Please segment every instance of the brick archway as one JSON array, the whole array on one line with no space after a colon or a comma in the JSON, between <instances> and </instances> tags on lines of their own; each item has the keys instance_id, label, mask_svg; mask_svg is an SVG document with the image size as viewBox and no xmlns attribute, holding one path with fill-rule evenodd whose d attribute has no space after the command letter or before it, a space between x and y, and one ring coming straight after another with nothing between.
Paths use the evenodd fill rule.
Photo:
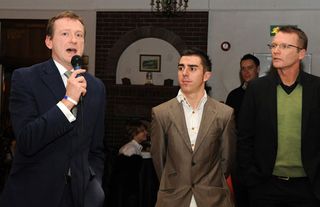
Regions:
<instances>
[{"instance_id":1,"label":"brick archway","mask_svg":"<svg viewBox=\"0 0 320 207\"><path fill-rule=\"evenodd\" d=\"M107 61L110 66L110 67L114 70L110 72L113 74L113 81L112 81L115 85L116 81L116 72L118 61L121 55L126 48L136 41L145 38L156 38L161 39L168 42L169 43L180 53L186 46L185 42L177 35L175 33L168 30L164 28L148 26L146 27L141 27L131 31L127 33L115 43L113 47L110 50L110 54Z\"/></svg>"}]
</instances>

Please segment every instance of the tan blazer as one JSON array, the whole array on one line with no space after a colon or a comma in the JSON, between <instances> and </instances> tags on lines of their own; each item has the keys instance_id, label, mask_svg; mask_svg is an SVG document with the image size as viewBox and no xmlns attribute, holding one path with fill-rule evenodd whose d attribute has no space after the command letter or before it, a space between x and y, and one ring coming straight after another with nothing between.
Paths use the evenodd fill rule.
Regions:
<instances>
[{"instance_id":1,"label":"tan blazer","mask_svg":"<svg viewBox=\"0 0 320 207\"><path fill-rule=\"evenodd\" d=\"M194 151L192 151L191 145L188 133L182 104L175 98L172 99L152 109L151 142L151 152L154 164L160 183L156 207L189 207L191 200L191 196L194 195L198 207L229 207L233 206L229 189L227 185L225 177L229 174L231 164L235 154L236 136L234 117L232 108L209 97L205 104L201 123L196 142Z\"/></svg>"}]
</instances>

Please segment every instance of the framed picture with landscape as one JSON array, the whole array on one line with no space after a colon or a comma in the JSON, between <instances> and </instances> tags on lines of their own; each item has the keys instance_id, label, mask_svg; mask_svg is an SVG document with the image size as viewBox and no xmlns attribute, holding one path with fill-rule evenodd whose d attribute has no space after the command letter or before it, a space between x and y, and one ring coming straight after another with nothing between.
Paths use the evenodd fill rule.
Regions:
<instances>
[{"instance_id":1,"label":"framed picture with landscape","mask_svg":"<svg viewBox=\"0 0 320 207\"><path fill-rule=\"evenodd\" d=\"M140 66L139 71L142 72L160 72L161 70L161 55L153 55L141 54L140 57Z\"/></svg>"}]
</instances>

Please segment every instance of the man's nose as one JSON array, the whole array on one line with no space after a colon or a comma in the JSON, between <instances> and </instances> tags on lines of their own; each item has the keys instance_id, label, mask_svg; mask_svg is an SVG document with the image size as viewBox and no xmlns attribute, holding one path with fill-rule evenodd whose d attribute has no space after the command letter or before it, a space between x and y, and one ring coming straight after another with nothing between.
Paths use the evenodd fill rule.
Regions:
<instances>
[{"instance_id":1,"label":"man's nose","mask_svg":"<svg viewBox=\"0 0 320 207\"><path fill-rule=\"evenodd\" d=\"M189 72L187 71L189 71L188 68L185 68L185 70L184 68L182 72L184 76L188 75Z\"/></svg>"}]
</instances>

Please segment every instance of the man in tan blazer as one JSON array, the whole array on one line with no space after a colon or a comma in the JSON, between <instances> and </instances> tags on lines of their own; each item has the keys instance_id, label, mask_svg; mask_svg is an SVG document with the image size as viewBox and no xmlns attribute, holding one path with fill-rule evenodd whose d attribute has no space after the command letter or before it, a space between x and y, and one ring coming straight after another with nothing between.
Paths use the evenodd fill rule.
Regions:
<instances>
[{"instance_id":1,"label":"man in tan blazer","mask_svg":"<svg viewBox=\"0 0 320 207\"><path fill-rule=\"evenodd\" d=\"M231 199L230 192L225 179L229 174L231 165L235 152L236 136L233 109L207 96L205 89L205 82L211 77L211 62L207 54L198 49L190 49L182 52L178 67L178 77L180 88L177 97L157 106L152 109L151 142L151 152L155 169L157 173L160 183L156 206L159 207L230 207L234 205Z\"/></svg>"}]
</instances>

